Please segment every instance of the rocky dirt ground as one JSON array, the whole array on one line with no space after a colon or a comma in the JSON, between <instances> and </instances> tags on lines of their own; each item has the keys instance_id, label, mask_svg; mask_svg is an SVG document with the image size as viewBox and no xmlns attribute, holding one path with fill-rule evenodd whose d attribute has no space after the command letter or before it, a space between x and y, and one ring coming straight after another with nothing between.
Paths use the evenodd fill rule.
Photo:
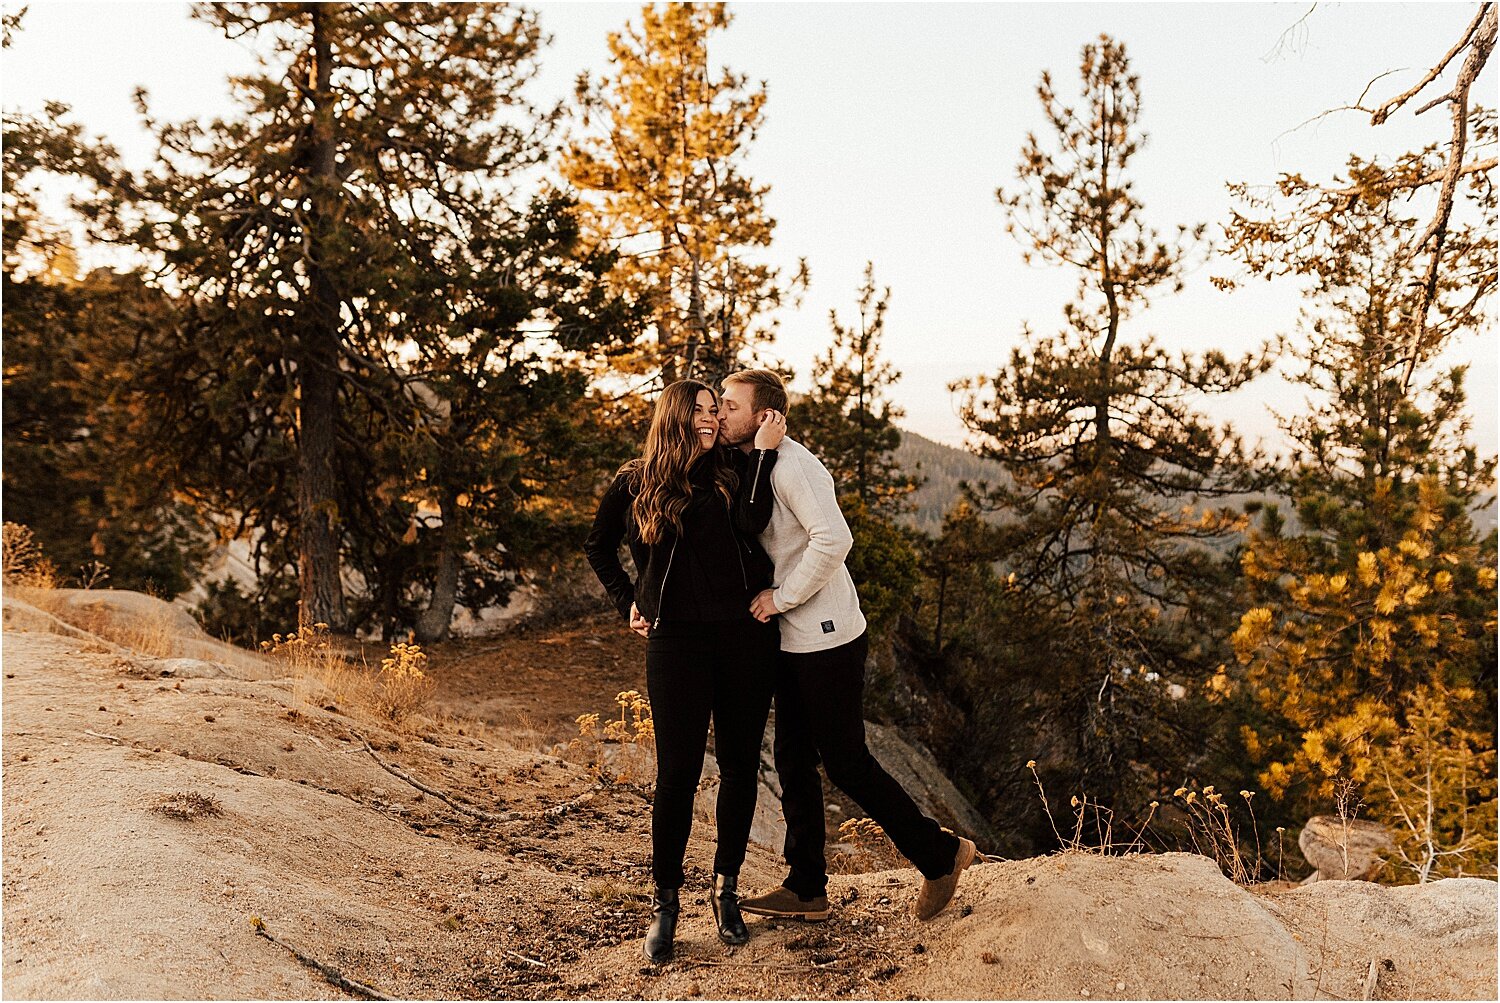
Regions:
<instances>
[{"instance_id":1,"label":"rocky dirt ground","mask_svg":"<svg viewBox=\"0 0 1500 1003\"><path fill-rule=\"evenodd\" d=\"M638 952L648 912L649 801L634 785L602 783L592 770L550 753L582 711L608 712L619 689L639 688L639 652L611 621L593 621L440 647L429 670L439 686L429 713L398 730L334 701L275 661L219 650L199 636L191 659L173 661L62 626L8 594L3 649L3 974L7 998L345 998L351 995L255 931L252 916L281 942L385 995L407 998L825 998L934 999L1301 998L1495 999L1496 884L1471 878L1396 889L1352 881L1246 891L1224 879L1210 860L1183 854L1109 858L1080 854L981 864L966 873L953 906L925 925L907 916L917 875L906 869L834 877L835 918L824 924L752 922L752 943L732 950L715 940L705 898L713 827L696 825L677 962L652 970ZM753 845L741 883L753 887L780 877L773 851ZM484 822L392 775L376 758L492 817ZM137 603L126 616L150 617L149 603Z\"/></svg>"}]
</instances>

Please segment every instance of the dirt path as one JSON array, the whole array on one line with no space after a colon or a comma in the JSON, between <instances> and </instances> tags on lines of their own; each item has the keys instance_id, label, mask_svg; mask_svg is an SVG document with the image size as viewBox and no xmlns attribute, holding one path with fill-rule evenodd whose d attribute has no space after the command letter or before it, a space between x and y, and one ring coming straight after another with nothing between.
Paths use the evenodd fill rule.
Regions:
<instances>
[{"instance_id":1,"label":"dirt path","mask_svg":"<svg viewBox=\"0 0 1500 1003\"><path fill-rule=\"evenodd\" d=\"M678 962L653 970L640 960L649 856L649 804L638 789L601 785L586 769L501 739L566 737L577 712L607 710L619 688L637 688L638 661L602 623L582 622L556 634L448 646L433 653L440 714L403 734L326 706L270 667L256 679L181 670L162 677L158 660L93 649L86 641L8 627L3 640L4 977L7 998L342 998L348 995L254 932L250 920L358 981L403 998L1084 998L1241 998L1268 996L1357 998L1372 959L1380 969L1376 998L1494 998L1495 884L1471 879L1406 890L1339 882L1255 895L1224 880L1209 861L1185 855L1117 859L1075 855L984 865L966 874L953 907L928 925L908 917L916 876L911 870L835 877L835 919L820 925L752 923L753 942L731 950L715 940L704 898L713 827L695 826ZM396 779L362 748L367 735L382 758L460 800L510 820L483 824ZM774 855L753 845L742 881L752 887L780 876ZM194 794L207 809L172 818L156 810L166 797Z\"/></svg>"},{"instance_id":2,"label":"dirt path","mask_svg":"<svg viewBox=\"0 0 1500 1003\"><path fill-rule=\"evenodd\" d=\"M432 675L440 682L435 705L458 718L470 717L484 722L507 740L522 746L544 747L576 736L575 717L585 713L608 714L616 709L615 694L629 689L645 692L644 665L645 641L625 629L613 615L594 615L552 631L523 630L493 638L452 641L429 648Z\"/></svg>"}]
</instances>

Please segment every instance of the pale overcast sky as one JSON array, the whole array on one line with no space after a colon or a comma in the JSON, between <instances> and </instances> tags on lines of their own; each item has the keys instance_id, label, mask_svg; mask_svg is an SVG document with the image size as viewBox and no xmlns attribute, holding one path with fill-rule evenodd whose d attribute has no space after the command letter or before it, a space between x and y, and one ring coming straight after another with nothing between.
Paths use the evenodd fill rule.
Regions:
<instances>
[{"instance_id":1,"label":"pale overcast sky","mask_svg":"<svg viewBox=\"0 0 1500 1003\"><path fill-rule=\"evenodd\" d=\"M1165 231L1180 223L1223 223L1231 206L1225 181L1273 182L1283 170L1323 179L1338 171L1351 153L1389 155L1448 137L1442 109L1371 127L1367 116L1349 112L1296 128L1326 108L1352 103L1375 75L1395 70L1371 91L1381 99L1410 85L1453 44L1477 8L1472 3L1321 4L1304 20L1309 4L741 4L711 58L769 84L768 120L750 158L750 175L772 186L768 207L778 222L773 258L791 268L799 256L809 259L814 284L799 310L784 312L775 351L806 389L811 360L826 344L830 307L850 316L865 260L873 260L878 281L893 288L885 351L904 376L895 395L907 411L906 427L952 445L964 442L949 381L993 369L1010 353L1024 321L1041 331L1055 329L1076 278L1063 270L1027 268L1004 228L993 190L1010 182L1025 133L1044 125L1034 90L1040 71L1050 68L1060 94L1076 94L1078 49L1104 31L1125 42L1142 85L1142 124L1152 138L1134 170L1147 219ZM132 90L146 86L158 116L180 118L230 113L224 76L250 66L245 50L188 17L186 3L34 3L3 65L4 105L34 111L48 98L68 103L90 131L106 135L140 166L152 150L132 108ZM1151 331L1171 347L1241 349L1295 329L1300 300L1291 283L1256 283L1232 294L1216 292L1207 279L1229 266L1210 261L1176 297L1165 296L1126 328L1126 336ZM606 70L606 35L639 11L634 4L540 4L542 24L553 37L535 93L539 101L566 97L578 72ZM1488 454L1497 448L1497 336L1494 326L1451 350L1452 360L1473 363L1469 382L1476 443ZM1251 437L1280 443L1267 409L1298 410L1302 392L1271 376L1210 408ZM1475 91L1491 102L1496 98L1496 68L1489 66Z\"/></svg>"}]
</instances>

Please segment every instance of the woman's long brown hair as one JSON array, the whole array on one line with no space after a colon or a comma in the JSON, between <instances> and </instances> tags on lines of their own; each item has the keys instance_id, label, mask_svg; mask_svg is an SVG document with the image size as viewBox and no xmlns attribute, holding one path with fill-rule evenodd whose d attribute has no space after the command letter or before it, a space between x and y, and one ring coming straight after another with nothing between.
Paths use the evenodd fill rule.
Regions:
<instances>
[{"instance_id":1,"label":"woman's long brown hair","mask_svg":"<svg viewBox=\"0 0 1500 1003\"><path fill-rule=\"evenodd\" d=\"M705 457L693 428L694 410L699 392L706 390L718 400L711 387L695 380L682 380L669 385L658 398L642 456L625 465L623 471L629 473L636 496L631 510L640 539L647 544L661 542L669 526L677 534L683 529L681 519L693 492L688 473L699 459L712 464L715 485L727 503L732 505L739 479L720 449L715 448Z\"/></svg>"}]
</instances>

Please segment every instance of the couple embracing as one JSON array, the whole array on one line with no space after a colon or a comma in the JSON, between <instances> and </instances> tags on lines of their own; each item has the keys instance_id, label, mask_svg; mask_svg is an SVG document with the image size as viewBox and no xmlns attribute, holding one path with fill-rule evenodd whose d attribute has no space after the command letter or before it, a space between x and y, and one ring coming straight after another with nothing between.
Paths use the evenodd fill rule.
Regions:
<instances>
[{"instance_id":1,"label":"couple embracing","mask_svg":"<svg viewBox=\"0 0 1500 1003\"><path fill-rule=\"evenodd\" d=\"M854 585L844 562L853 540L838 506L832 476L807 448L785 436L788 395L778 374L758 368L733 373L723 381L722 399L704 383L686 379L668 386L657 401L642 456L623 466L601 501L585 549L591 565L629 628L647 638L646 675L656 734L657 781L652 813L653 918L643 948L652 964L671 960L694 800L712 719L721 778L715 810L718 839L710 898L720 940L734 946L750 939L741 912L816 920L827 919L824 804L817 766L872 817L923 875L914 913L927 920L948 905L962 870L976 859L975 845L927 818L865 745L862 700L868 640ZM775 763L781 782L788 875L778 888L741 900L737 885L755 809L761 742L773 698L776 706ZM638 575L633 582L617 556L620 543L627 541Z\"/></svg>"}]
</instances>

